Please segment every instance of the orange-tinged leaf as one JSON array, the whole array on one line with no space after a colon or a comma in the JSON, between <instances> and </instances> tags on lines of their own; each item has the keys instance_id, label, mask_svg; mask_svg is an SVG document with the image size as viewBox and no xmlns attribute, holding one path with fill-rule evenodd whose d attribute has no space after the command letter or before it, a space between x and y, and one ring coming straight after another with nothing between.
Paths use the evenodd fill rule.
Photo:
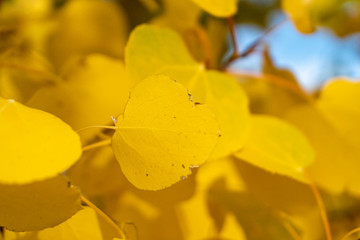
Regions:
<instances>
[{"instance_id":1,"label":"orange-tinged leaf","mask_svg":"<svg viewBox=\"0 0 360 240\"><path fill-rule=\"evenodd\" d=\"M191 168L200 165L208 159L216 144L220 135L215 117L205 105L199 104L194 104L191 100L187 91L182 85L163 75L154 75L143 80L132 90L124 114L117 119L116 130L112 140L115 155L127 179L137 187L141 189L152 190L157 190L165 188L185 178L191 173Z\"/></svg>"},{"instance_id":2,"label":"orange-tinged leaf","mask_svg":"<svg viewBox=\"0 0 360 240\"><path fill-rule=\"evenodd\" d=\"M248 141L245 145L243 149L235 154L237 158L242 159L254 165L265 169L271 172L285 175L304 182L308 182L307 178L304 175L304 169L312 163L314 158L314 152L311 146L301 132L291 125L277 118L268 116L258 116L254 115L252 119L252 130Z\"/></svg>"},{"instance_id":3,"label":"orange-tinged leaf","mask_svg":"<svg viewBox=\"0 0 360 240\"><path fill-rule=\"evenodd\" d=\"M3 226L8 229L16 231L33 231L56 226L69 218L79 210L81 209L80 198L80 193L78 189L71 186L70 182L61 176L56 176L56 177L42 181L21 185L10 185L0 184L0 193L1 191L0 206L1 210L0 215L0 226Z\"/></svg>"},{"instance_id":4,"label":"orange-tinged leaf","mask_svg":"<svg viewBox=\"0 0 360 240\"><path fill-rule=\"evenodd\" d=\"M1 158L0 179L0 183L9 184L22 184L53 177L65 170L78 160L81 154L81 145L79 136L70 127L57 117L45 112L27 107L12 100L7 100L0 97L0 143L1 149L0 154Z\"/></svg>"}]
</instances>

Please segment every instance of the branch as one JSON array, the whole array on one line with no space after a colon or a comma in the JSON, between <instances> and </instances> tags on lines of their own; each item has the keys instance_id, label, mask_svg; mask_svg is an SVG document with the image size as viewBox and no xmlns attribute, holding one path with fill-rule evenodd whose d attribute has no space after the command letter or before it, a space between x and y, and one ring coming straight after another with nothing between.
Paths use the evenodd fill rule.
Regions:
<instances>
[{"instance_id":1,"label":"branch","mask_svg":"<svg viewBox=\"0 0 360 240\"><path fill-rule=\"evenodd\" d=\"M225 61L222 67L222 69L226 69L232 63L236 60L247 56L254 52L258 46L262 44L267 37L276 29L287 21L287 19L284 20L267 29L264 34L260 37L247 48L243 53L239 53L238 51L238 47L235 34L235 26L233 20L229 20L230 18L228 20L228 24L230 31L233 46L234 50L233 53L229 59Z\"/></svg>"}]
</instances>

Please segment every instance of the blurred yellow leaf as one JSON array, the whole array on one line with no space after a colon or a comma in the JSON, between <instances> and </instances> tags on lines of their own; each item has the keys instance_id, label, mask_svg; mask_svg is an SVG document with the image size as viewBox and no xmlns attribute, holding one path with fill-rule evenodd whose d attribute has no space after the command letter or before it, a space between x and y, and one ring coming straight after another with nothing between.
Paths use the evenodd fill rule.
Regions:
<instances>
[{"instance_id":1,"label":"blurred yellow leaf","mask_svg":"<svg viewBox=\"0 0 360 240\"><path fill-rule=\"evenodd\" d=\"M5 227L10 230L19 231L33 231L55 226L68 219L79 210L81 209L80 200L80 193L78 189L71 186L69 181L67 181L63 176L58 176L53 178L38 182L22 185L8 185L0 184L0 193L1 191L0 206L1 210L0 217L0 225Z\"/></svg>"},{"instance_id":2,"label":"blurred yellow leaf","mask_svg":"<svg viewBox=\"0 0 360 240\"><path fill-rule=\"evenodd\" d=\"M312 1L298 0L282 0L282 7L290 16L290 17L299 31L303 33L311 33L315 31L315 27L313 21L311 18L310 12L311 4Z\"/></svg>"},{"instance_id":3,"label":"blurred yellow leaf","mask_svg":"<svg viewBox=\"0 0 360 240\"><path fill-rule=\"evenodd\" d=\"M72 130L69 126L55 116L45 112L27 107L12 100L8 100L0 98L0 140L1 152L0 183L11 184L22 184L53 177L65 170L77 161L81 154L81 144L78 134Z\"/></svg>"},{"instance_id":4,"label":"blurred yellow leaf","mask_svg":"<svg viewBox=\"0 0 360 240\"><path fill-rule=\"evenodd\" d=\"M78 60L71 64L63 75L65 81L41 88L34 95L26 104L49 112L59 117L69 124L75 129L79 129L88 126L108 124L111 120L111 116L116 116L123 112L127 100L130 87L130 83L126 73L122 62L99 54L94 54Z\"/></svg>"},{"instance_id":5,"label":"blurred yellow leaf","mask_svg":"<svg viewBox=\"0 0 360 240\"><path fill-rule=\"evenodd\" d=\"M200 6L203 9L213 15L219 17L228 17L234 15L237 11L237 0L224 0L218 1L220 0L191 0Z\"/></svg>"},{"instance_id":6,"label":"blurred yellow leaf","mask_svg":"<svg viewBox=\"0 0 360 240\"><path fill-rule=\"evenodd\" d=\"M211 158L217 158L228 155L242 148L248 135L250 122L248 108L248 100L243 90L231 76L213 70L207 71L202 64L195 62L188 52L181 38L174 32L168 29L163 29L147 25L143 25L136 28L131 35L126 48L126 67L133 81L137 82L147 76L154 74L165 74L185 85L194 96L193 101L208 104L213 111L219 122L222 136Z\"/></svg>"},{"instance_id":7,"label":"blurred yellow leaf","mask_svg":"<svg viewBox=\"0 0 360 240\"><path fill-rule=\"evenodd\" d=\"M113 1L83 0L77 0L75 1L68 1L60 11L56 20L57 26L53 32L49 37L48 44L48 49L49 57L57 68L61 69L63 65L68 59L82 55L92 53L101 53L116 57L122 57L123 51L127 37L128 25L126 16L120 5Z\"/></svg>"},{"instance_id":8,"label":"blurred yellow leaf","mask_svg":"<svg viewBox=\"0 0 360 240\"><path fill-rule=\"evenodd\" d=\"M268 116L258 116L254 115L252 119L252 130L248 140L243 149L234 155L238 158L244 160L254 165L265 169L271 172L285 175L304 182L309 182L304 175L304 169L312 163L314 158L314 152L311 146L299 130L282 120Z\"/></svg>"},{"instance_id":9,"label":"blurred yellow leaf","mask_svg":"<svg viewBox=\"0 0 360 240\"><path fill-rule=\"evenodd\" d=\"M20 233L5 231L5 240L51 240L49 239L56 240L103 240L102 232L97 215L94 210L89 207L86 207L78 212L68 220L55 227L36 232L30 232Z\"/></svg>"},{"instance_id":10,"label":"blurred yellow leaf","mask_svg":"<svg viewBox=\"0 0 360 240\"><path fill-rule=\"evenodd\" d=\"M203 163L208 159L216 144L219 136L218 125L213 115L205 105L193 104L185 88L168 77L162 75L150 76L139 83L131 92L124 114L119 117L116 124L117 129L112 139L115 155L127 179L140 189L157 190L165 188L185 178L191 173L191 168Z\"/></svg>"},{"instance_id":11,"label":"blurred yellow leaf","mask_svg":"<svg viewBox=\"0 0 360 240\"><path fill-rule=\"evenodd\" d=\"M360 140L359 136L360 130L359 126L360 118L360 110L359 100L360 92L359 83L353 83L340 78L332 81L329 85L324 88L320 94L320 98L312 105L301 105L289 111L286 116L287 119L301 129L315 149L316 153L316 158L313 165L309 167L308 171L312 178L316 183L330 192L339 194L344 191L348 191L359 196L360 192L359 182L360 178L359 172L360 166L359 162L360 154L358 146Z\"/></svg>"},{"instance_id":12,"label":"blurred yellow leaf","mask_svg":"<svg viewBox=\"0 0 360 240\"><path fill-rule=\"evenodd\" d=\"M196 178L196 193L189 199L180 203L176 207L177 213L182 229L184 235L184 239L192 240L197 239L211 239L223 236L224 238L227 233L220 229L215 228L217 219L214 219L211 215L207 205L207 192L214 183L219 180L223 180L226 188L236 191L244 191L245 187L236 170L234 163L231 158L225 158L223 159L218 159L209 161L200 168L195 176ZM242 229L235 229L240 231Z\"/></svg>"}]
</instances>

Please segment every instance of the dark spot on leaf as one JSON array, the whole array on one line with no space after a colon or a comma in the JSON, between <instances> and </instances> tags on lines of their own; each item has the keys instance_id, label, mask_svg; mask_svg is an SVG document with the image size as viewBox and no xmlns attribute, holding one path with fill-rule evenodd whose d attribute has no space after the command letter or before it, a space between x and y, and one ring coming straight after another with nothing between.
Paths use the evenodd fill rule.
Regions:
<instances>
[{"instance_id":1,"label":"dark spot on leaf","mask_svg":"<svg viewBox=\"0 0 360 240\"><path fill-rule=\"evenodd\" d=\"M149 176L149 174L146 174L146 176Z\"/></svg>"},{"instance_id":2,"label":"dark spot on leaf","mask_svg":"<svg viewBox=\"0 0 360 240\"><path fill-rule=\"evenodd\" d=\"M71 182L69 180L67 183L67 187L70 188L71 186Z\"/></svg>"},{"instance_id":3,"label":"dark spot on leaf","mask_svg":"<svg viewBox=\"0 0 360 240\"><path fill-rule=\"evenodd\" d=\"M221 133L220 135L219 133L218 137L222 137Z\"/></svg>"},{"instance_id":4,"label":"dark spot on leaf","mask_svg":"<svg viewBox=\"0 0 360 240\"><path fill-rule=\"evenodd\" d=\"M176 116L173 116L174 119L176 119Z\"/></svg>"},{"instance_id":5,"label":"dark spot on leaf","mask_svg":"<svg viewBox=\"0 0 360 240\"><path fill-rule=\"evenodd\" d=\"M184 164L182 164L182 167L185 168Z\"/></svg>"},{"instance_id":6,"label":"dark spot on leaf","mask_svg":"<svg viewBox=\"0 0 360 240\"><path fill-rule=\"evenodd\" d=\"M171 165L174 166L174 164Z\"/></svg>"},{"instance_id":7,"label":"dark spot on leaf","mask_svg":"<svg viewBox=\"0 0 360 240\"><path fill-rule=\"evenodd\" d=\"M196 102L194 102L194 105L200 105L202 103Z\"/></svg>"}]
</instances>

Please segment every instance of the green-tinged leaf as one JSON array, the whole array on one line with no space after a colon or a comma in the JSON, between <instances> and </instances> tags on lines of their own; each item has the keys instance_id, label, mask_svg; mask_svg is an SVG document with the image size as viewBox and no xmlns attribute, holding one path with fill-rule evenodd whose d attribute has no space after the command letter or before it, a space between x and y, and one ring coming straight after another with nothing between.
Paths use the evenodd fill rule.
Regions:
<instances>
[{"instance_id":1,"label":"green-tinged leaf","mask_svg":"<svg viewBox=\"0 0 360 240\"><path fill-rule=\"evenodd\" d=\"M271 172L285 175L300 181L306 182L308 181L304 174L303 170L312 163L314 158L314 152L311 146L301 132L291 125L282 120L264 115L265 116L254 116L252 119L252 130L248 141L243 149L234 155L238 158L244 160L254 165L265 169Z\"/></svg>"},{"instance_id":2,"label":"green-tinged leaf","mask_svg":"<svg viewBox=\"0 0 360 240\"><path fill-rule=\"evenodd\" d=\"M163 75L157 75L146 78L138 84L131 92L124 114L119 116L116 125L117 129L112 139L115 155L127 179L137 187L141 189L152 190L157 190L165 188L185 178L191 173L191 168L204 163L210 156L217 142L220 135L215 117L205 105L193 103L186 89L180 84Z\"/></svg>"},{"instance_id":3,"label":"green-tinged leaf","mask_svg":"<svg viewBox=\"0 0 360 240\"><path fill-rule=\"evenodd\" d=\"M211 158L217 158L228 155L242 148L247 138L250 124L247 97L242 89L233 78L226 74L215 71L207 71L202 64L194 61L188 52L179 35L168 29L163 29L147 25L142 25L134 30L130 37L129 41L126 48L126 67L133 81L137 82L146 77L153 74L165 74L177 81L185 85L193 95L193 101L208 104L213 111L219 122L222 136Z\"/></svg>"}]
</instances>

